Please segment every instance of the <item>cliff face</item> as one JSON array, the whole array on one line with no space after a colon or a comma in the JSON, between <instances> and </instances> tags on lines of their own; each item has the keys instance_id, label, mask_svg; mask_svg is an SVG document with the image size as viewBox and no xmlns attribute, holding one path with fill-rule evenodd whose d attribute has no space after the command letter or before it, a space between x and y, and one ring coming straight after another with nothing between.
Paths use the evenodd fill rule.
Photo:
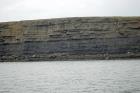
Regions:
<instances>
[{"instance_id":1,"label":"cliff face","mask_svg":"<svg viewBox=\"0 0 140 93\"><path fill-rule=\"evenodd\" d=\"M28 21L10 22L0 23L0 61L35 61L56 60L70 60L93 59L105 59L128 58L140 58L140 17L86 17L82 18L64 18L58 19L38 20Z\"/></svg>"}]
</instances>

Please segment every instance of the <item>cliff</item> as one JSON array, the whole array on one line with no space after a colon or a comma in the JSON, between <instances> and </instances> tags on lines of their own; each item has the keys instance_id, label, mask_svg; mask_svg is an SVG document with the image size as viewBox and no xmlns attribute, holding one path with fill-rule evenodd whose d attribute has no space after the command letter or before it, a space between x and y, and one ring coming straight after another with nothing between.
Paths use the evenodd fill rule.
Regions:
<instances>
[{"instance_id":1,"label":"cliff","mask_svg":"<svg viewBox=\"0 0 140 93\"><path fill-rule=\"evenodd\" d=\"M56 19L38 20L23 21L13 22L6 22L0 23L0 60L1 62L8 61L34 61L57 60L80 60L84 59L88 60L93 59L113 59L136 58L140 58L140 17L82 17L76 18L60 18Z\"/></svg>"}]
</instances>

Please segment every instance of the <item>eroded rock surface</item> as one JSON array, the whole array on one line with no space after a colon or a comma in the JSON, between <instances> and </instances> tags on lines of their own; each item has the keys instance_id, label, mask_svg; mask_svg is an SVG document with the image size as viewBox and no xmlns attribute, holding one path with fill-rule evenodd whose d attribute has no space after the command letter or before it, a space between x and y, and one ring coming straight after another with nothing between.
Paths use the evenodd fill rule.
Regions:
<instances>
[{"instance_id":1,"label":"eroded rock surface","mask_svg":"<svg viewBox=\"0 0 140 93\"><path fill-rule=\"evenodd\" d=\"M57 60L67 60L98 59L109 59L132 58L140 58L140 17L86 17L80 18L63 18L57 19L37 20L25 21L0 23L0 60L1 62L8 61L34 61Z\"/></svg>"}]
</instances>

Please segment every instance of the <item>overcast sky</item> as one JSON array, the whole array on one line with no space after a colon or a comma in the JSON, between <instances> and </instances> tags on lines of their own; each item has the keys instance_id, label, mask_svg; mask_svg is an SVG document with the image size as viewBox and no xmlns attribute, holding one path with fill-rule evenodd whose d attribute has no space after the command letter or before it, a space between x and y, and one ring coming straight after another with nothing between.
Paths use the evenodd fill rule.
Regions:
<instances>
[{"instance_id":1,"label":"overcast sky","mask_svg":"<svg viewBox=\"0 0 140 93\"><path fill-rule=\"evenodd\" d=\"M41 19L52 18L69 17L75 17L94 16L140 16L140 0L0 0L0 21L17 21L22 20Z\"/></svg>"}]
</instances>

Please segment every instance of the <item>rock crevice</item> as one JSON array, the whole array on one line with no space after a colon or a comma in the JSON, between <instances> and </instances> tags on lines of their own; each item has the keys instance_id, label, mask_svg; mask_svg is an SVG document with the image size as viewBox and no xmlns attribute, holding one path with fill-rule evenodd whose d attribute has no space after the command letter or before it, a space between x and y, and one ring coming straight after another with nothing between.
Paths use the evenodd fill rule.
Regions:
<instances>
[{"instance_id":1,"label":"rock crevice","mask_svg":"<svg viewBox=\"0 0 140 93\"><path fill-rule=\"evenodd\" d=\"M8 61L35 61L58 60L78 60L87 59L85 60L92 59L113 59L136 58L140 58L140 17L82 17L76 18L62 18L58 19L36 20L26 21L12 22L8 22L0 23L0 60L1 62Z\"/></svg>"}]
</instances>

